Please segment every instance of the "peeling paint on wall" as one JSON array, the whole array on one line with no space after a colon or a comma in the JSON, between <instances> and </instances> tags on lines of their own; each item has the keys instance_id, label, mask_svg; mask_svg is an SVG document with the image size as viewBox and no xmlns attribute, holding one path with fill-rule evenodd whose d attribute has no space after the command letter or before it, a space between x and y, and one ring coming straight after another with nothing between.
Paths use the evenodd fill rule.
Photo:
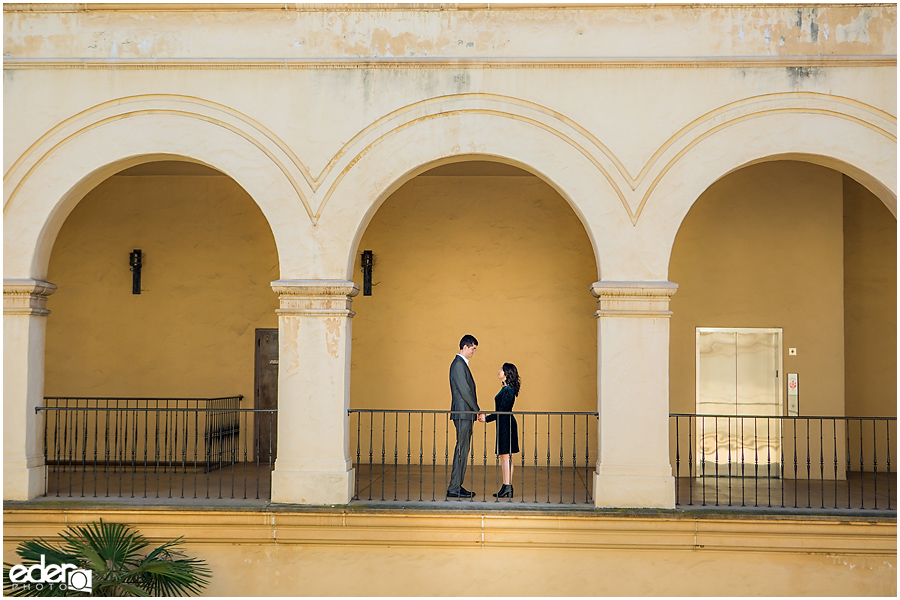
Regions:
<instances>
[{"instance_id":1,"label":"peeling paint on wall","mask_svg":"<svg viewBox=\"0 0 900 600\"><path fill-rule=\"evenodd\" d=\"M737 55L768 54L781 48L787 53L859 55L895 54L896 44L896 6L823 5L816 7L786 7L750 5L699 10L694 7L581 7L507 10L483 9L399 9L380 12L348 8L324 12L265 9L222 10L187 13L143 11L130 15L123 11L88 10L66 13L35 9L30 4L28 11L6 9L6 15L14 15L5 33L4 51L14 58L138 58L146 48L136 40L149 40L156 58L226 58L237 56L283 59L286 49L291 58L414 57L424 56L502 58L681 56L729 56L739 48ZM774 48L769 44L783 36L786 44Z\"/></svg>"},{"instance_id":2,"label":"peeling paint on wall","mask_svg":"<svg viewBox=\"0 0 900 600\"><path fill-rule=\"evenodd\" d=\"M326 341L327 349L330 355L335 358L339 358L339 348L341 336L341 320L334 318L325 319L326 335Z\"/></svg>"},{"instance_id":3,"label":"peeling paint on wall","mask_svg":"<svg viewBox=\"0 0 900 600\"><path fill-rule=\"evenodd\" d=\"M280 362L279 366L282 372L287 376L294 376L302 374L300 366L300 356L297 352L287 353L281 351L279 358ZM299 333L294 319L286 320L286 326L279 332L283 339L281 343L281 348L298 348L300 343L299 340Z\"/></svg>"},{"instance_id":4,"label":"peeling paint on wall","mask_svg":"<svg viewBox=\"0 0 900 600\"><path fill-rule=\"evenodd\" d=\"M868 25L873 16L867 11L863 11L847 25L838 25L836 29L837 39L838 42L858 42L869 43L869 30Z\"/></svg>"}]
</instances>

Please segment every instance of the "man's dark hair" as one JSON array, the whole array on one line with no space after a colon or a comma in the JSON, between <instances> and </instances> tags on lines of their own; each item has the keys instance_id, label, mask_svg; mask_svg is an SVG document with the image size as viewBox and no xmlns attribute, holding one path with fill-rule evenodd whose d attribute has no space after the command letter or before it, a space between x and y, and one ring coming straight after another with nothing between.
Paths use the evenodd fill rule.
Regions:
<instances>
[{"instance_id":1,"label":"man's dark hair","mask_svg":"<svg viewBox=\"0 0 900 600\"><path fill-rule=\"evenodd\" d=\"M460 351L466 346L477 346L478 342L476 338L469 334L465 334L461 339L459 345Z\"/></svg>"}]
</instances>

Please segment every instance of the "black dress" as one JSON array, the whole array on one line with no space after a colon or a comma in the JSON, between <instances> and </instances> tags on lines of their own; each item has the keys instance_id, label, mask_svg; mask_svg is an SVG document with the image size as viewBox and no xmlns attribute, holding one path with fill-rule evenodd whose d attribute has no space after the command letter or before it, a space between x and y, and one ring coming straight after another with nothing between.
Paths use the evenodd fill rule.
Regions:
<instances>
[{"instance_id":1,"label":"black dress","mask_svg":"<svg viewBox=\"0 0 900 600\"><path fill-rule=\"evenodd\" d=\"M519 453L517 422L514 415L500 415L492 414L486 416L486 422L497 420L497 442L495 450L497 455ZM495 397L495 411L502 412L511 412L515 401L515 394L512 387L507 385L503 387Z\"/></svg>"}]
</instances>

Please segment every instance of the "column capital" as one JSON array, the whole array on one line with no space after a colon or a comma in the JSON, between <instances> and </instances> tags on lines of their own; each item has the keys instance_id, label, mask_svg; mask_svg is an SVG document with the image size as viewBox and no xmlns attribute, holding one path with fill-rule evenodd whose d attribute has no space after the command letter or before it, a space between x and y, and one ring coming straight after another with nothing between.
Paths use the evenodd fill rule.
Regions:
<instances>
[{"instance_id":1,"label":"column capital","mask_svg":"<svg viewBox=\"0 0 900 600\"><path fill-rule=\"evenodd\" d=\"M352 317L356 314L350 309L352 298L359 293L359 286L352 281L342 280L278 280L271 283L272 290L280 297L280 308L276 311L279 315L296 316L337 316Z\"/></svg>"},{"instance_id":2,"label":"column capital","mask_svg":"<svg viewBox=\"0 0 900 600\"><path fill-rule=\"evenodd\" d=\"M58 287L54 284L41 280L25 279L4 279L4 300L3 309L4 315L24 315L45 316L51 313L46 307L47 297L55 292Z\"/></svg>"},{"instance_id":3,"label":"column capital","mask_svg":"<svg viewBox=\"0 0 900 600\"><path fill-rule=\"evenodd\" d=\"M607 317L638 317L669 318L672 313L668 309L669 300L677 290L678 284L666 281L597 281L591 287L591 292L598 300L598 310L595 314L598 318Z\"/></svg>"}]
</instances>

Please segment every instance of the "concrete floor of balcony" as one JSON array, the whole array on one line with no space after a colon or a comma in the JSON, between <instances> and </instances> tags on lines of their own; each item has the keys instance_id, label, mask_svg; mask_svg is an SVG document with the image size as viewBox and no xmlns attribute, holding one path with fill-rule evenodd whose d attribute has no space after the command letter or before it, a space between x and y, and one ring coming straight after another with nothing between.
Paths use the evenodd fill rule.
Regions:
<instances>
[{"instance_id":1,"label":"concrete floor of balcony","mask_svg":"<svg viewBox=\"0 0 900 600\"><path fill-rule=\"evenodd\" d=\"M889 511L896 514L897 504L897 473L868 473L850 472L846 479L805 479L727 476L690 478L686 477L678 478L676 485L677 507L683 510L724 509L741 509L750 508L767 510L816 511Z\"/></svg>"},{"instance_id":2,"label":"concrete floor of balcony","mask_svg":"<svg viewBox=\"0 0 900 600\"><path fill-rule=\"evenodd\" d=\"M355 465L356 493L350 505L391 508L410 507L458 510L532 510L541 509L587 511L595 510L592 497L594 474L593 467L515 467L513 475L514 497L499 499L492 496L501 486L500 470L495 466L469 466L463 486L477 495L470 499L449 499L445 495L451 468L447 465L364 465ZM32 501L38 503L98 503L110 505L132 505L252 507L270 506L270 465L239 463L208 472L170 467L135 469L84 466L53 467L48 474L48 493ZM798 479L735 477L676 478L677 511L830 513L897 515L897 473L851 473L846 480Z\"/></svg>"}]
</instances>

